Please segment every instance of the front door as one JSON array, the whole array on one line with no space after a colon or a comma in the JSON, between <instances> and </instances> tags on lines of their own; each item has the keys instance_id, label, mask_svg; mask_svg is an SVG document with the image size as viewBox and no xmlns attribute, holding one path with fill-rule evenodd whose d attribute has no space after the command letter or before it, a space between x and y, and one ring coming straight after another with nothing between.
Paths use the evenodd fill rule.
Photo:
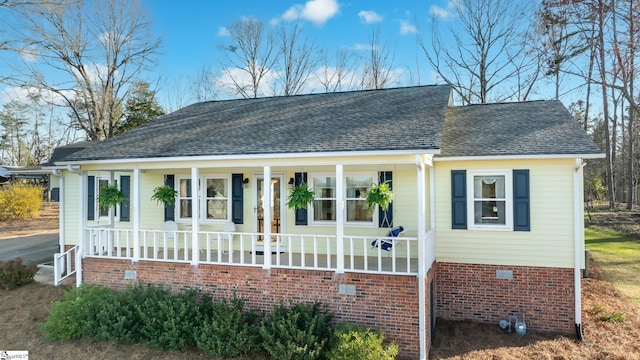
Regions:
<instances>
[{"instance_id":1,"label":"front door","mask_svg":"<svg viewBox=\"0 0 640 360\"><path fill-rule=\"evenodd\" d=\"M271 196L270 208L271 212L271 217L270 228L272 244L271 244L273 252L276 246L283 247L279 250L284 252L284 246L282 238L279 244L275 244L278 238L277 234L280 234L284 225L284 189L284 175L272 175L270 182ZM264 233L265 226L269 226L268 221L265 223L264 214L264 195L263 193L264 175L256 175L254 183L254 204L257 204L254 208L254 228L256 233ZM258 235L259 244L260 246L264 236Z\"/></svg>"}]
</instances>

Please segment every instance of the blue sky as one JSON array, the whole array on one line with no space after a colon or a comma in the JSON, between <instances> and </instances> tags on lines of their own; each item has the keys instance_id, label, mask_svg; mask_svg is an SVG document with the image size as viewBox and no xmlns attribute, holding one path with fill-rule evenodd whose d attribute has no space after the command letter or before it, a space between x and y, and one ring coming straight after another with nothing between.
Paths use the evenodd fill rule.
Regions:
<instances>
[{"instance_id":1,"label":"blue sky","mask_svg":"<svg viewBox=\"0 0 640 360\"><path fill-rule=\"evenodd\" d=\"M447 1L356 1L346 2L333 0L287 1L200 1L185 2L180 6L170 1L148 1L149 16L163 42L158 70L170 81L181 75L191 76L204 66L220 72L222 56L219 46L226 42L225 27L241 17L252 17L272 26L284 22L299 21L303 34L313 40L317 47L332 52L345 48L351 50L356 54L365 52L372 30L380 28L381 39L394 53L394 67L404 74L399 85L409 85L409 69L415 73L417 66L423 71L421 83L434 83L424 57L417 45L416 38L418 27L427 26L433 9L437 14L446 14Z\"/></svg>"},{"instance_id":2,"label":"blue sky","mask_svg":"<svg viewBox=\"0 0 640 360\"><path fill-rule=\"evenodd\" d=\"M253 17L272 27L297 20L304 35L313 41L316 47L332 54L342 49L347 49L355 56L365 56L373 29L380 29L380 40L394 55L393 68L398 81L389 86L402 86L437 83L436 77L417 42L417 36L425 36L428 41L433 17L437 18L442 26L448 26L456 21L451 12L456 0L407 0L399 1L377 0L358 1L352 0L233 0L229 1L195 0L178 2L169 0L142 0L145 13L152 26L153 35L159 37L162 43L157 59L157 63L148 75L149 80L160 77L157 86L159 103L169 111L187 105L194 101L188 94L178 102L174 102L176 94L188 93L189 84L203 68L207 68L218 76L222 76L223 51L219 48L230 40L224 29L236 20L246 17ZM12 97L24 96L26 90L3 88L0 84L0 105ZM538 93L530 99L550 98L551 86L543 80ZM238 97L219 89L218 98ZM303 92L316 92L322 90L312 85ZM564 99L567 105L572 101ZM272 95L266 92L262 95Z\"/></svg>"}]
</instances>

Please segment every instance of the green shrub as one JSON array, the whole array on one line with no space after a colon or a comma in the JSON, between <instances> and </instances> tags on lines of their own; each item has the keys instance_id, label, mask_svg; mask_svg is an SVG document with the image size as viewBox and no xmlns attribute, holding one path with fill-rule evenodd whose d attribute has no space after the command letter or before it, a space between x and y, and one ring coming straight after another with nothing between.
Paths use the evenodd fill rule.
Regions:
<instances>
[{"instance_id":1,"label":"green shrub","mask_svg":"<svg viewBox=\"0 0 640 360\"><path fill-rule=\"evenodd\" d=\"M0 286L6 290L12 290L28 283L32 282L37 270L37 264L31 263L27 265L23 264L22 259L16 257L16 259L3 262L0 262Z\"/></svg>"},{"instance_id":2,"label":"green shrub","mask_svg":"<svg viewBox=\"0 0 640 360\"><path fill-rule=\"evenodd\" d=\"M348 360L352 359L369 360L388 360L395 359L398 352L398 345L393 343L384 346L384 335L376 331L375 332L368 328L360 327L353 325L345 325L338 330L335 335L335 342L327 357L330 360Z\"/></svg>"},{"instance_id":3,"label":"green shrub","mask_svg":"<svg viewBox=\"0 0 640 360\"><path fill-rule=\"evenodd\" d=\"M621 312L616 312L618 311L607 314L606 314L601 317L602 322L603 321L612 323L617 324L624 322L625 318L624 314Z\"/></svg>"},{"instance_id":4,"label":"green shrub","mask_svg":"<svg viewBox=\"0 0 640 360\"><path fill-rule=\"evenodd\" d=\"M257 330L260 317L255 311L244 312L244 301L237 299L233 299L231 307L223 300L216 301L209 311L205 311L202 315L196 334L197 347L212 357L231 358L251 353L259 352L260 348L260 337ZM202 308L211 302L211 298L206 298L203 302Z\"/></svg>"},{"instance_id":5,"label":"green shrub","mask_svg":"<svg viewBox=\"0 0 640 360\"><path fill-rule=\"evenodd\" d=\"M115 294L110 290L101 286L91 285L82 285L79 287L71 289L65 293L64 300L55 302L52 306L48 316L42 328L44 334L47 339L54 340L64 340L77 339L83 337L92 338L95 336L97 325L96 318L96 314L105 303L109 303L115 301Z\"/></svg>"},{"instance_id":6,"label":"green shrub","mask_svg":"<svg viewBox=\"0 0 640 360\"><path fill-rule=\"evenodd\" d=\"M315 359L322 358L327 350L332 332L331 320L332 316L324 305L317 303L313 305L299 304L289 307L282 305L276 306L273 312L266 317L260 328L263 348L273 357L279 359Z\"/></svg>"},{"instance_id":7,"label":"green shrub","mask_svg":"<svg viewBox=\"0 0 640 360\"><path fill-rule=\"evenodd\" d=\"M147 299L136 307L141 319L141 327L140 331L143 338L146 339L148 345L157 348L171 350L185 350L191 347L195 346L195 330L198 324L199 311L198 306L198 295L196 290L190 290L181 295L173 296L167 292L164 295Z\"/></svg>"},{"instance_id":8,"label":"green shrub","mask_svg":"<svg viewBox=\"0 0 640 360\"><path fill-rule=\"evenodd\" d=\"M19 219L32 218L37 217L42 206L43 198L43 189L39 187L21 184L13 184L4 188L0 188L0 221Z\"/></svg>"}]
</instances>

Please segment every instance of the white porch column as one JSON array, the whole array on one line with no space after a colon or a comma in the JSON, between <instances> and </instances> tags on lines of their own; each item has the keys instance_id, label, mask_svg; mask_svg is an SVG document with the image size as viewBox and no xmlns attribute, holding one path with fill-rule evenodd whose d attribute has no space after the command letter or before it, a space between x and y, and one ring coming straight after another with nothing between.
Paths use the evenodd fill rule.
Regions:
<instances>
[{"instance_id":1,"label":"white porch column","mask_svg":"<svg viewBox=\"0 0 640 360\"><path fill-rule=\"evenodd\" d=\"M80 286L82 283L83 272L82 265L82 259L84 255L86 242L85 235L86 234L85 230L87 226L88 204L87 200L88 188L88 176L87 171L82 171L80 174L80 204L79 208L81 209L79 216L80 218L79 224L81 224L79 231L78 242L78 247L76 257L76 286Z\"/></svg>"},{"instance_id":2,"label":"white porch column","mask_svg":"<svg viewBox=\"0 0 640 360\"><path fill-rule=\"evenodd\" d=\"M336 255L337 259L336 264L336 273L344 273L344 232L345 210L345 202L344 197L345 193L344 174L343 164L336 164L336 194L335 192L336 199Z\"/></svg>"},{"instance_id":3,"label":"white porch column","mask_svg":"<svg viewBox=\"0 0 640 360\"><path fill-rule=\"evenodd\" d=\"M191 179L192 211L192 259L191 264L197 266L199 258L199 199L200 195L199 180L199 169L195 167L191 169Z\"/></svg>"},{"instance_id":4,"label":"white porch column","mask_svg":"<svg viewBox=\"0 0 640 360\"><path fill-rule=\"evenodd\" d=\"M139 168L135 168L133 172L132 194L132 198L130 200L130 209L133 222L133 244L134 248L133 255L133 261L135 262L140 259L139 230L140 232L140 176L141 172Z\"/></svg>"},{"instance_id":5,"label":"white porch column","mask_svg":"<svg viewBox=\"0 0 640 360\"><path fill-rule=\"evenodd\" d=\"M59 234L59 249L60 253L64 253L65 251L65 198L64 200L65 193L64 189L65 185L64 176L62 172L59 175Z\"/></svg>"},{"instance_id":6,"label":"white porch column","mask_svg":"<svg viewBox=\"0 0 640 360\"><path fill-rule=\"evenodd\" d=\"M426 305L425 282L426 277L425 256L425 251L426 213L426 202L425 197L426 193L425 174L425 168L421 155L416 155L417 177L417 195L418 203L417 210L418 218L417 224L418 252L418 273L419 305L419 320L420 354L420 359L427 359L426 344L426 332L427 314Z\"/></svg>"},{"instance_id":7,"label":"white porch column","mask_svg":"<svg viewBox=\"0 0 640 360\"><path fill-rule=\"evenodd\" d=\"M108 210L108 223L110 227L114 227L115 223L115 206L111 206ZM109 171L108 183L110 187L114 185L114 171ZM111 239L114 235L113 233L109 233L109 238ZM95 196L99 197L99 192ZM98 189L99 190L99 186Z\"/></svg>"},{"instance_id":8,"label":"white porch column","mask_svg":"<svg viewBox=\"0 0 640 360\"><path fill-rule=\"evenodd\" d=\"M426 257L427 261L426 268L426 272L430 269L432 265L435 260L435 221L436 221L435 216L436 212L435 201L435 170L432 163L429 170L429 191L430 195L429 199L430 211L430 230L432 231L432 235L430 241L426 250L429 256Z\"/></svg>"},{"instance_id":9,"label":"white porch column","mask_svg":"<svg viewBox=\"0 0 640 360\"><path fill-rule=\"evenodd\" d=\"M263 269L271 269L271 225L272 221L271 206L271 200L272 196L271 191L271 166L264 166L263 172L264 176L263 181L263 233L264 255L264 260Z\"/></svg>"}]
</instances>

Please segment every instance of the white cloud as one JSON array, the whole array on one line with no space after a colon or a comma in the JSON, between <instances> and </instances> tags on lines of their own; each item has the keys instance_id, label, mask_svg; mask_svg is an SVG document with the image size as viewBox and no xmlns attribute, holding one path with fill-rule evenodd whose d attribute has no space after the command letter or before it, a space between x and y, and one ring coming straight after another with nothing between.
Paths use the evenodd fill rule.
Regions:
<instances>
[{"instance_id":1,"label":"white cloud","mask_svg":"<svg viewBox=\"0 0 640 360\"><path fill-rule=\"evenodd\" d=\"M436 5L432 5L430 9L431 15L438 18L446 20L452 18L456 16L456 11L460 6L459 0L449 0L445 9Z\"/></svg>"},{"instance_id":2,"label":"white cloud","mask_svg":"<svg viewBox=\"0 0 640 360\"><path fill-rule=\"evenodd\" d=\"M323 25L328 20L337 14L339 10L339 5L337 0L310 0L303 4L296 4L291 7L282 15L282 19L286 21L293 21L301 19L313 22L316 25ZM272 21L269 23L273 23L273 19Z\"/></svg>"},{"instance_id":3,"label":"white cloud","mask_svg":"<svg viewBox=\"0 0 640 360\"><path fill-rule=\"evenodd\" d=\"M406 20L400 20L400 34L404 35L409 34L414 34L418 32L417 27L408 21Z\"/></svg>"},{"instance_id":4,"label":"white cloud","mask_svg":"<svg viewBox=\"0 0 640 360\"><path fill-rule=\"evenodd\" d=\"M66 103L61 95L48 90L41 90L32 87L28 88L16 87L6 87L0 93L0 104L5 104L11 101L15 101L25 103L29 101L29 95L40 94L42 103L52 103L58 105L66 105ZM74 91L68 90L61 93L70 98L74 98Z\"/></svg>"},{"instance_id":5,"label":"white cloud","mask_svg":"<svg viewBox=\"0 0 640 360\"><path fill-rule=\"evenodd\" d=\"M383 21L383 17L375 12L376 11L367 11L363 10L358 13L358 15L362 21L363 21L368 24L381 22Z\"/></svg>"},{"instance_id":6,"label":"white cloud","mask_svg":"<svg viewBox=\"0 0 640 360\"><path fill-rule=\"evenodd\" d=\"M230 32L229 32L228 28L224 27L220 27L217 33L217 36L223 37L230 36Z\"/></svg>"},{"instance_id":7,"label":"white cloud","mask_svg":"<svg viewBox=\"0 0 640 360\"><path fill-rule=\"evenodd\" d=\"M31 63L36 62L39 58L40 55L36 47L30 46L29 46L19 50L19 56L26 62Z\"/></svg>"},{"instance_id":8,"label":"white cloud","mask_svg":"<svg viewBox=\"0 0 640 360\"><path fill-rule=\"evenodd\" d=\"M353 49L357 51L370 50L372 49L372 46L368 44L362 44L358 43L353 46Z\"/></svg>"}]
</instances>

